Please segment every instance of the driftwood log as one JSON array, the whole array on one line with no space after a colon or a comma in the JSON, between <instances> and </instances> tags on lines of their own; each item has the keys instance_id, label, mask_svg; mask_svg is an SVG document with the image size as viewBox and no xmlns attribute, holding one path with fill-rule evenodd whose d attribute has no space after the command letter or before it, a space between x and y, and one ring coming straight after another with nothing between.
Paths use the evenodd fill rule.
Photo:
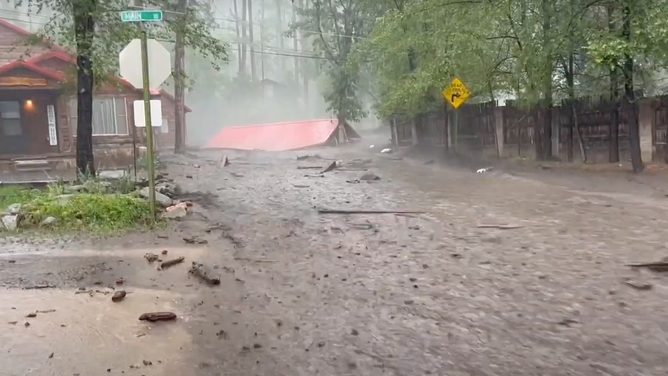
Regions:
<instances>
[{"instance_id":1,"label":"driftwood log","mask_svg":"<svg viewBox=\"0 0 668 376\"><path fill-rule=\"evenodd\" d=\"M210 285L220 285L221 282L220 277L213 275L213 273L206 268L203 264L199 263L193 262L191 267L189 271L190 274L198 278L199 278L205 282Z\"/></svg>"},{"instance_id":2,"label":"driftwood log","mask_svg":"<svg viewBox=\"0 0 668 376\"><path fill-rule=\"evenodd\" d=\"M140 321L147 321L151 322L162 321L168 321L175 320L177 317L175 313L169 312L153 312L151 313L146 313L142 314L139 318Z\"/></svg>"},{"instance_id":3,"label":"driftwood log","mask_svg":"<svg viewBox=\"0 0 668 376\"><path fill-rule=\"evenodd\" d=\"M168 268L177 264L182 263L185 259L185 257L181 257L174 259L165 261L161 263L160 267L163 269Z\"/></svg>"}]
</instances>

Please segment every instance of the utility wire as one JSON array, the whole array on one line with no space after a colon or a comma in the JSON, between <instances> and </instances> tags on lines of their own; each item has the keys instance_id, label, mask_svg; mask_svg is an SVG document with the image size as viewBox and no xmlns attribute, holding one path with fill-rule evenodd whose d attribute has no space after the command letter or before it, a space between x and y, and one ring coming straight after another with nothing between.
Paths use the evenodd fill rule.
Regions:
<instances>
[{"instance_id":1,"label":"utility wire","mask_svg":"<svg viewBox=\"0 0 668 376\"><path fill-rule=\"evenodd\" d=\"M282 56L287 57L293 57L316 60L328 60L325 56L314 55L295 53L296 52L300 52L302 51L291 49L283 49L266 46L264 47L272 50L267 51L263 50L254 50L253 52L254 54L267 55ZM27 21L19 19L2 16L0 16L5 20L23 23L28 23ZM162 42L175 43L175 41L173 40L158 38L157 40ZM239 44L243 45L244 43L236 41L232 41L231 44L239 45ZM0 10L0 13L4 11Z\"/></svg>"}]
</instances>

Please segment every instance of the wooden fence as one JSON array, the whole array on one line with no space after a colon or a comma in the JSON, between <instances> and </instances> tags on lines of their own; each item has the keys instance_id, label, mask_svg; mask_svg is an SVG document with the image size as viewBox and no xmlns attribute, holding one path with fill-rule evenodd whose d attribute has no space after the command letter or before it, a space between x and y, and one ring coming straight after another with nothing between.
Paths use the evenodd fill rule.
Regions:
<instances>
[{"instance_id":1,"label":"wooden fence","mask_svg":"<svg viewBox=\"0 0 668 376\"><path fill-rule=\"evenodd\" d=\"M399 146L409 146L415 144L423 144L465 154L488 156L533 158L535 154L535 131L540 128L539 109L529 110L519 107L512 101L507 101L503 107L493 102L463 105L457 112L449 108L441 111L422 114L412 119L402 118L393 119L395 143ZM605 163L609 161L611 138L610 125L614 117L618 116L618 148L621 160L628 160L629 139L627 106L600 99L584 98L576 101L574 106L564 102L552 110L552 148L554 156L564 161L581 161L579 140L573 123L576 118L588 162ZM644 161L668 162L668 96L640 99L638 104L641 145Z\"/></svg>"}]
</instances>

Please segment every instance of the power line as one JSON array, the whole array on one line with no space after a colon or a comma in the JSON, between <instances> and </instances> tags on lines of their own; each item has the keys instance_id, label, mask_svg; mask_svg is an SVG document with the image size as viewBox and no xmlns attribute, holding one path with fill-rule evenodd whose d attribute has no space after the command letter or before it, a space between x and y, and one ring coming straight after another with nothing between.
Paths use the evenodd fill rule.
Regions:
<instances>
[{"instance_id":1,"label":"power line","mask_svg":"<svg viewBox=\"0 0 668 376\"><path fill-rule=\"evenodd\" d=\"M271 49L274 51L254 50L253 53L257 54L272 55L276 56L293 57L309 59L318 60L328 60L325 57L317 55L301 54L295 52L300 52L302 51L291 49L284 49L276 48L269 46L265 46L265 48ZM29 23L29 22L19 19L2 16L3 19L10 21L18 22L23 23ZM173 40L159 38L155 39L162 42L175 43L175 41ZM234 41L228 43L238 45L240 44L242 45L245 43Z\"/></svg>"}]
</instances>

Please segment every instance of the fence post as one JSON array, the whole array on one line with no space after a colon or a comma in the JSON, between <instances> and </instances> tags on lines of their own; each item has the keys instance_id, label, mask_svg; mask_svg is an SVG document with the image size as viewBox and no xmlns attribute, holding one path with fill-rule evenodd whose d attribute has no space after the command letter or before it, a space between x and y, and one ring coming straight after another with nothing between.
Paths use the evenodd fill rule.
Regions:
<instances>
[{"instance_id":1,"label":"fence post","mask_svg":"<svg viewBox=\"0 0 668 376\"><path fill-rule=\"evenodd\" d=\"M504 151L504 143L505 139L504 128L504 114L503 107L499 107L495 102L493 110L494 127L496 138L495 136L496 142L497 154L499 158L503 158L505 154Z\"/></svg>"},{"instance_id":2,"label":"fence post","mask_svg":"<svg viewBox=\"0 0 668 376\"><path fill-rule=\"evenodd\" d=\"M642 160L650 163L653 159L654 151L653 139L654 137L653 130L653 121L654 117L653 110L651 103L651 99L640 99L638 102L638 124L640 136L640 145Z\"/></svg>"}]
</instances>

